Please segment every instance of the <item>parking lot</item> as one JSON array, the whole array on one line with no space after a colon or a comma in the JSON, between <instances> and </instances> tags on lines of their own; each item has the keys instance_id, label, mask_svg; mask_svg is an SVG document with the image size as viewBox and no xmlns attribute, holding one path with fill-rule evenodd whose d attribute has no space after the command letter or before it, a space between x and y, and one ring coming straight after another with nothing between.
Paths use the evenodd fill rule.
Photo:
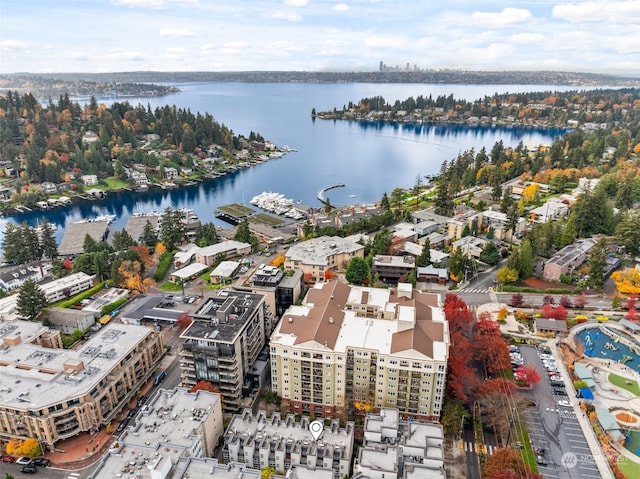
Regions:
<instances>
[{"instance_id":1,"label":"parking lot","mask_svg":"<svg viewBox=\"0 0 640 479\"><path fill-rule=\"evenodd\" d=\"M519 348L525 365L534 365L542 377L541 381L532 388L526 396L534 402L535 406L527 409L524 414L532 446L541 453L537 455L539 472L546 478L597 479L601 477L594 458L576 417L576 413L583 414L579 408L574 408L575 396L567 391L573 391L572 386L561 388L557 378L553 385L551 378L556 378L557 365L548 357L531 346L522 346Z\"/></svg>"}]
</instances>

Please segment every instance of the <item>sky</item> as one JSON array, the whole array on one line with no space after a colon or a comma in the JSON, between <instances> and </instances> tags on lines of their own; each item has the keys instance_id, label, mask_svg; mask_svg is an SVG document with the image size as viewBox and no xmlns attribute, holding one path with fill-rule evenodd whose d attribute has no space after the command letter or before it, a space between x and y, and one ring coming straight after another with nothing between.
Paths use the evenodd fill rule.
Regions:
<instances>
[{"instance_id":1,"label":"sky","mask_svg":"<svg viewBox=\"0 0 640 479\"><path fill-rule=\"evenodd\" d=\"M34 72L214 71L285 70L308 71L377 71L380 61L391 67L433 69L497 70L548 70L588 72L640 77L640 0L595 0L589 1L535 0L515 1L480 0L95 0L0 0L0 73Z\"/></svg>"}]
</instances>

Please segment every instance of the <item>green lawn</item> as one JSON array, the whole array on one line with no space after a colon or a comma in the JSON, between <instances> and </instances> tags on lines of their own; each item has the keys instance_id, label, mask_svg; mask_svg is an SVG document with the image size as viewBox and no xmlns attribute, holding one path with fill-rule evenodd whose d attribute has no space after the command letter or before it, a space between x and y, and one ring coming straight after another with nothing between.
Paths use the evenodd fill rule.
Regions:
<instances>
[{"instance_id":1,"label":"green lawn","mask_svg":"<svg viewBox=\"0 0 640 479\"><path fill-rule=\"evenodd\" d=\"M622 455L618 457L618 466L625 476L628 479L640 477L640 464L631 460L626 458L626 457Z\"/></svg>"},{"instance_id":2,"label":"green lawn","mask_svg":"<svg viewBox=\"0 0 640 479\"><path fill-rule=\"evenodd\" d=\"M608 379L610 382L616 386L626 390L637 396L640 396L640 387L636 380L630 380L614 373L610 373Z\"/></svg>"},{"instance_id":3,"label":"green lawn","mask_svg":"<svg viewBox=\"0 0 640 479\"><path fill-rule=\"evenodd\" d=\"M107 185L108 188L114 190L126 188L130 186L127 182L119 180L114 177L110 177L103 180Z\"/></svg>"},{"instance_id":4,"label":"green lawn","mask_svg":"<svg viewBox=\"0 0 640 479\"><path fill-rule=\"evenodd\" d=\"M182 288L181 284L172 282L171 281L167 281L161 286L161 290L165 291L169 291L173 292L182 290Z\"/></svg>"}]
</instances>

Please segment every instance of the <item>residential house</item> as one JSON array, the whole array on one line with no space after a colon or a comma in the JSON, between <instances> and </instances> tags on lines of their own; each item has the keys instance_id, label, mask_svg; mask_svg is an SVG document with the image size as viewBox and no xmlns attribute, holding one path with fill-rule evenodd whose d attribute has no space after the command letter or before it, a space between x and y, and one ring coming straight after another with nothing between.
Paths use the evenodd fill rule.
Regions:
<instances>
[{"instance_id":1,"label":"residential house","mask_svg":"<svg viewBox=\"0 0 640 479\"><path fill-rule=\"evenodd\" d=\"M97 175L82 175L81 177L81 181L87 186L95 186L99 183Z\"/></svg>"},{"instance_id":2,"label":"residential house","mask_svg":"<svg viewBox=\"0 0 640 479\"><path fill-rule=\"evenodd\" d=\"M212 266L217 261L219 257L230 258L234 256L239 256L249 254L251 251L251 245L233 240L225 241L205 247L195 247L195 260L208 266Z\"/></svg>"},{"instance_id":3,"label":"residential house","mask_svg":"<svg viewBox=\"0 0 640 479\"><path fill-rule=\"evenodd\" d=\"M96 312L65 308L49 308L46 313L49 320L53 328L59 330L64 334L69 335L73 334L75 330L85 331L95 324L95 313Z\"/></svg>"},{"instance_id":4,"label":"residential house","mask_svg":"<svg viewBox=\"0 0 640 479\"><path fill-rule=\"evenodd\" d=\"M417 281L427 283L437 283L442 285L446 285L449 280L449 276L447 268L437 268L432 265L429 265L425 267L417 267Z\"/></svg>"},{"instance_id":5,"label":"residential house","mask_svg":"<svg viewBox=\"0 0 640 479\"><path fill-rule=\"evenodd\" d=\"M531 210L529 214L532 221L538 223L546 223L550 221L554 221L566 217L569 213L569 207L568 202L563 201L556 198L551 198L542 205Z\"/></svg>"},{"instance_id":6,"label":"residential house","mask_svg":"<svg viewBox=\"0 0 640 479\"><path fill-rule=\"evenodd\" d=\"M51 182L42 182L41 187L44 193L49 194L54 194L58 192L58 190L55 184Z\"/></svg>"},{"instance_id":7,"label":"residential house","mask_svg":"<svg viewBox=\"0 0 640 479\"><path fill-rule=\"evenodd\" d=\"M83 136L82 138L82 142L87 144L92 143L99 141L99 137L95 132L91 131L87 131Z\"/></svg>"},{"instance_id":8,"label":"residential house","mask_svg":"<svg viewBox=\"0 0 640 479\"><path fill-rule=\"evenodd\" d=\"M464 254L471 258L475 258L478 259L483 249L488 242L488 241L482 238L471 236L466 236L452 243L452 249L460 248Z\"/></svg>"},{"instance_id":9,"label":"residential house","mask_svg":"<svg viewBox=\"0 0 640 479\"><path fill-rule=\"evenodd\" d=\"M526 225L526 221L524 218L518 217L514 228L512 229L509 224L509 219L507 215L499 211L487 210L481 213L479 217L479 223L484 231L493 230L495 240L511 241L514 236L519 237L525 231Z\"/></svg>"},{"instance_id":10,"label":"residential house","mask_svg":"<svg viewBox=\"0 0 640 479\"><path fill-rule=\"evenodd\" d=\"M164 173L165 179L170 180L172 180L178 178L179 174L178 170L176 168L172 167L165 167L164 169Z\"/></svg>"}]
</instances>

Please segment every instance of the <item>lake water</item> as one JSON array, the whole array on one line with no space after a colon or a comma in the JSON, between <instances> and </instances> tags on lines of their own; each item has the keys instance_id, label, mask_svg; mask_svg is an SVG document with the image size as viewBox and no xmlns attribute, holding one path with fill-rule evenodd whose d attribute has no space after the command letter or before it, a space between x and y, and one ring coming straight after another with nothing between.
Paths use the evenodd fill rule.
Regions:
<instances>
[{"instance_id":1,"label":"lake water","mask_svg":"<svg viewBox=\"0 0 640 479\"><path fill-rule=\"evenodd\" d=\"M252 130L280 146L287 145L298 150L275 160L184 189L141 193L124 192L111 194L101 201L79 202L69 208L20 214L0 220L0 236L7 221L26 222L35 225L44 217L58 226L57 239L61 241L66 223L103 214L112 214L118 216L111 229L122 229L131 213L139 211L160 211L168 207L193 209L203 221L229 226L214 218L214 207L233 202L248 204L252 197L264 191L274 191L311 206L321 206L315 197L321 188L341 182L347 186L327 192L332 204L339 205L376 202L397 187L410 188L415 184L417 175L437 174L443 161L455 158L460 152L473 148L478 152L483 146L489 149L500 139L508 146L515 146L521 141L529 147L550 143L563 131L513 128L419 126L320 120L312 121L310 116L312 108L320 111L338 108L366 97L381 95L390 102L420 95L446 95L473 100L498 93L576 89L563 86L378 84L191 83L179 85L181 93L163 98L128 99L131 104L142 103L153 108L168 104L198 112L208 112L236 133L248 136Z\"/></svg>"}]
</instances>

